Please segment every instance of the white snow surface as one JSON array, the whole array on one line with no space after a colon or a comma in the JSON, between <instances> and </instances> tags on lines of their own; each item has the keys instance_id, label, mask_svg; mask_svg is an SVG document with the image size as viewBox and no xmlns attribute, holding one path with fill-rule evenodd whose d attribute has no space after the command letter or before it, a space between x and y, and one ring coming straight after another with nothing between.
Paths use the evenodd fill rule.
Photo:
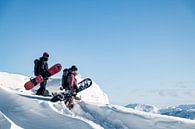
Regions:
<instances>
[{"instance_id":1,"label":"white snow surface","mask_svg":"<svg viewBox=\"0 0 195 129\"><path fill-rule=\"evenodd\" d=\"M26 91L23 87L24 83L30 79L28 77L21 75L0 72L0 129L66 129L108 129L195 129L195 120L192 120L163 115L140 111L120 106L109 104L108 97L94 81L94 85L85 91L81 92L78 96L80 96L82 100L78 101L75 101L75 106L71 111L67 109L63 102L53 103L49 101L50 97L43 97L34 95L34 91ZM49 91L53 90L59 91L60 79L55 78L48 81L48 87Z\"/></svg>"}]
</instances>

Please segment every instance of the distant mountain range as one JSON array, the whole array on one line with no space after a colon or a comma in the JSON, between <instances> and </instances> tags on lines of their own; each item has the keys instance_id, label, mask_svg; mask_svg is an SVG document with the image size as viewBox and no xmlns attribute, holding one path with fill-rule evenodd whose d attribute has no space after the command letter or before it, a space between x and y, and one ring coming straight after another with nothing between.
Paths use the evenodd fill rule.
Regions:
<instances>
[{"instance_id":1,"label":"distant mountain range","mask_svg":"<svg viewBox=\"0 0 195 129\"><path fill-rule=\"evenodd\" d=\"M129 105L125 106L126 107L141 111L155 113L163 115L173 116L177 117L190 119L195 120L195 104L187 105L188 104L183 105L175 106L159 109L157 107L149 105L143 104L127 104Z\"/></svg>"}]
</instances>

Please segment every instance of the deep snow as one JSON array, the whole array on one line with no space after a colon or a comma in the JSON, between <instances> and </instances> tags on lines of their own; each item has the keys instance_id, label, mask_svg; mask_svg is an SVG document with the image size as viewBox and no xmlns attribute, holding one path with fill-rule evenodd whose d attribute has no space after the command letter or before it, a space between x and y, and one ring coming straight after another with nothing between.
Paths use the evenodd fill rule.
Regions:
<instances>
[{"instance_id":1,"label":"deep snow","mask_svg":"<svg viewBox=\"0 0 195 129\"><path fill-rule=\"evenodd\" d=\"M65 107L63 102L53 103L49 101L50 98L35 96L33 91L25 91L23 87L24 83L30 78L20 75L12 74L0 72L0 129L18 129L22 128L29 129L57 129L61 128L76 129L92 129L90 128L99 129L103 128L108 129L195 129L195 121L193 120L186 119L168 116L140 111L135 110L128 108L120 106L109 104L108 98L107 96L96 83L86 91L79 94L83 101L75 101L75 106L71 112ZM58 90L60 83L60 79L55 78L50 80L48 84L48 89L54 91Z\"/></svg>"}]
</instances>

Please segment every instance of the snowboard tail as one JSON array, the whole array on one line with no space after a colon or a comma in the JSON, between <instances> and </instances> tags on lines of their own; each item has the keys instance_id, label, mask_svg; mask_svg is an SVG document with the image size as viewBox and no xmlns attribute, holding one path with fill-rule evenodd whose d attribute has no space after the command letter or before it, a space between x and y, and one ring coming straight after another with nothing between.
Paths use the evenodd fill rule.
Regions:
<instances>
[{"instance_id":1,"label":"snowboard tail","mask_svg":"<svg viewBox=\"0 0 195 129\"><path fill-rule=\"evenodd\" d=\"M41 75L39 75L31 79L29 80L31 81L26 82L24 85L25 89L28 90L32 89L34 87L39 84L43 82L49 77L57 73L61 70L62 67L61 64L56 64L54 65L47 70L48 74L43 78Z\"/></svg>"},{"instance_id":2,"label":"snowboard tail","mask_svg":"<svg viewBox=\"0 0 195 129\"><path fill-rule=\"evenodd\" d=\"M77 86L78 86L77 93L81 91L86 89L92 85L92 80L89 78L87 78L85 79L80 82L79 82Z\"/></svg>"}]
</instances>

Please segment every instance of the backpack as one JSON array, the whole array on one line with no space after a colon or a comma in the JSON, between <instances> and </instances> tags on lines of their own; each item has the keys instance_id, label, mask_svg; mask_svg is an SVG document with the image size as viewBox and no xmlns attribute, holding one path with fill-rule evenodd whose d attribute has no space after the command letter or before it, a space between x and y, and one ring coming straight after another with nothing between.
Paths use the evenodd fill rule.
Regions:
<instances>
[{"instance_id":1,"label":"backpack","mask_svg":"<svg viewBox=\"0 0 195 129\"><path fill-rule=\"evenodd\" d=\"M40 60L36 59L34 61L34 75L36 76L40 75Z\"/></svg>"},{"instance_id":2,"label":"backpack","mask_svg":"<svg viewBox=\"0 0 195 129\"><path fill-rule=\"evenodd\" d=\"M62 85L63 89L67 89L68 88L67 77L68 79L69 69L65 68L63 71L62 80Z\"/></svg>"}]
</instances>

